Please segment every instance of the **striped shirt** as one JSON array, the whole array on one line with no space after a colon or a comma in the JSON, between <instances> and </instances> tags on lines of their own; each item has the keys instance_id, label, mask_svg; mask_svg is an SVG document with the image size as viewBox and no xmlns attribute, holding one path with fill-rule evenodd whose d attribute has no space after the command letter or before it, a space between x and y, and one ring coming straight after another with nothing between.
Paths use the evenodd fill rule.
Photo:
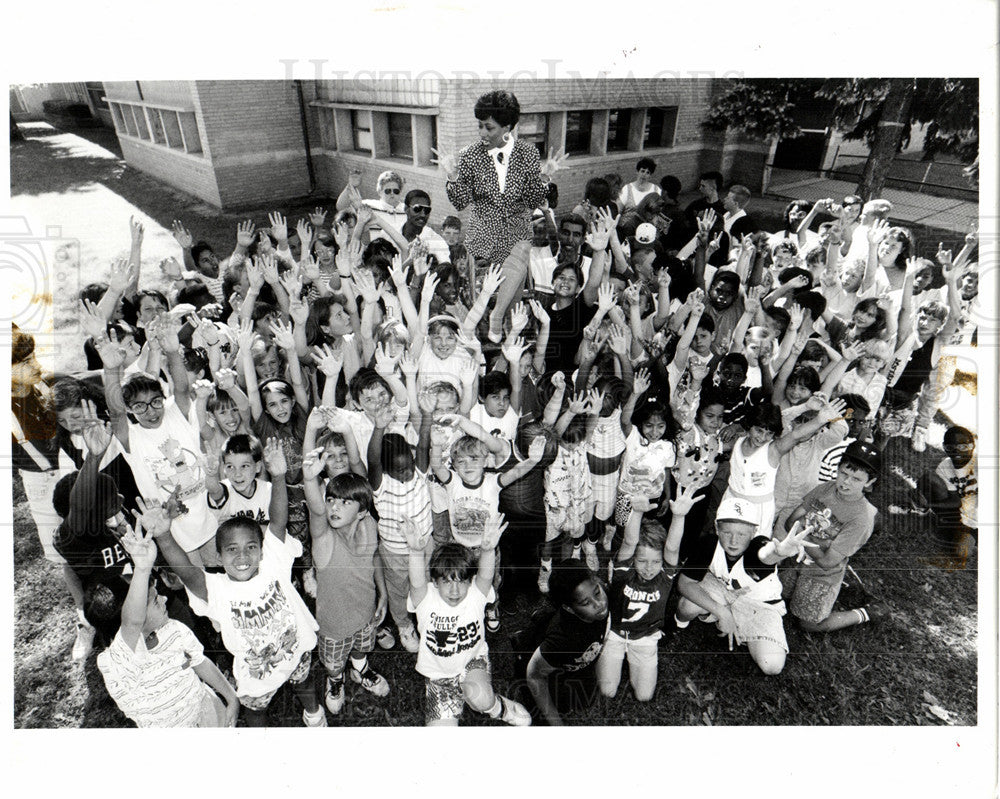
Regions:
<instances>
[{"instance_id":1,"label":"striped shirt","mask_svg":"<svg viewBox=\"0 0 1000 799\"><path fill-rule=\"evenodd\" d=\"M405 555L409 552L402 526L403 519L412 519L420 533L429 533L432 528L431 503L430 492L426 475L415 469L413 477L405 483L384 474L379 488L374 491L375 507L379 516L379 539L389 552Z\"/></svg>"},{"instance_id":2,"label":"striped shirt","mask_svg":"<svg viewBox=\"0 0 1000 799\"><path fill-rule=\"evenodd\" d=\"M818 476L820 482L828 482L836 479L840 462L844 452L849 445L858 439L851 437L847 437L824 452L820 458L819 472Z\"/></svg>"},{"instance_id":3,"label":"striped shirt","mask_svg":"<svg viewBox=\"0 0 1000 799\"><path fill-rule=\"evenodd\" d=\"M189 628L177 620L170 620L156 631L158 644L149 650L141 634L133 652L118 632L108 649L98 655L97 664L103 676L108 692L122 711L140 727L197 727L205 692L210 691L193 670L205 660L202 646Z\"/></svg>"}]
</instances>

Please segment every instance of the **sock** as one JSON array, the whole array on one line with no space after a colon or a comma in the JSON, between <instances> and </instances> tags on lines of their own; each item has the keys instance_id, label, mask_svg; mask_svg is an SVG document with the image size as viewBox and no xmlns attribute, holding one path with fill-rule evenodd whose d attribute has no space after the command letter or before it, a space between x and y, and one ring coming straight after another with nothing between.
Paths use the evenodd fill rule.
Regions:
<instances>
[{"instance_id":1,"label":"sock","mask_svg":"<svg viewBox=\"0 0 1000 799\"><path fill-rule=\"evenodd\" d=\"M586 540L590 543L596 545L600 538L606 524L606 520L600 520L595 517L588 522L585 529Z\"/></svg>"},{"instance_id":2,"label":"sock","mask_svg":"<svg viewBox=\"0 0 1000 799\"><path fill-rule=\"evenodd\" d=\"M853 611L859 616L859 623L865 623L870 621L869 615L865 608L858 608Z\"/></svg>"},{"instance_id":3,"label":"sock","mask_svg":"<svg viewBox=\"0 0 1000 799\"><path fill-rule=\"evenodd\" d=\"M86 627L91 627L85 616L82 608L77 608L76 610L79 622L81 624Z\"/></svg>"},{"instance_id":4,"label":"sock","mask_svg":"<svg viewBox=\"0 0 1000 799\"><path fill-rule=\"evenodd\" d=\"M680 629L684 629L690 625L690 621L682 621L675 613L674 618L675 625Z\"/></svg>"},{"instance_id":5,"label":"sock","mask_svg":"<svg viewBox=\"0 0 1000 799\"><path fill-rule=\"evenodd\" d=\"M572 558L577 559L579 558L581 553L582 547L582 542L574 542L572 552Z\"/></svg>"},{"instance_id":6,"label":"sock","mask_svg":"<svg viewBox=\"0 0 1000 799\"><path fill-rule=\"evenodd\" d=\"M499 695L495 695L495 701L493 706L485 711L486 714L492 718L497 719L501 717L503 710L503 706Z\"/></svg>"},{"instance_id":7,"label":"sock","mask_svg":"<svg viewBox=\"0 0 1000 799\"><path fill-rule=\"evenodd\" d=\"M542 558L540 562L542 570L551 571L552 569L552 558Z\"/></svg>"},{"instance_id":8,"label":"sock","mask_svg":"<svg viewBox=\"0 0 1000 799\"><path fill-rule=\"evenodd\" d=\"M362 654L361 658L356 658L352 655L350 659L351 665L358 673L362 672L368 667L367 656Z\"/></svg>"}]
</instances>

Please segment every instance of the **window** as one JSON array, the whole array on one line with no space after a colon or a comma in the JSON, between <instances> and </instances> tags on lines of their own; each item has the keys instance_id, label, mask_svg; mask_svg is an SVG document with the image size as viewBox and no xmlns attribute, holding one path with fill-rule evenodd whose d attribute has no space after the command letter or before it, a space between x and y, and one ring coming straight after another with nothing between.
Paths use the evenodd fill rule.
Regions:
<instances>
[{"instance_id":1,"label":"window","mask_svg":"<svg viewBox=\"0 0 1000 799\"><path fill-rule=\"evenodd\" d=\"M105 93L102 82L85 82L86 90L94 107L100 109L108 109L108 102L103 98Z\"/></svg>"},{"instance_id":2,"label":"window","mask_svg":"<svg viewBox=\"0 0 1000 799\"><path fill-rule=\"evenodd\" d=\"M548 148L548 118L546 114L539 113L522 114L517 126L518 137L527 142L535 145L538 150L541 159L546 159Z\"/></svg>"},{"instance_id":3,"label":"window","mask_svg":"<svg viewBox=\"0 0 1000 799\"><path fill-rule=\"evenodd\" d=\"M157 107L143 103L137 104L111 101L109 105L116 131L121 136L141 139L163 147L191 154L201 154L203 150L194 111Z\"/></svg>"},{"instance_id":4,"label":"window","mask_svg":"<svg viewBox=\"0 0 1000 799\"><path fill-rule=\"evenodd\" d=\"M411 123L411 115L398 113L388 113L389 157L409 159L413 159L413 139Z\"/></svg>"},{"instance_id":5,"label":"window","mask_svg":"<svg viewBox=\"0 0 1000 799\"><path fill-rule=\"evenodd\" d=\"M643 142L643 149L666 147L673 147L677 118L677 107L658 107L647 109Z\"/></svg>"},{"instance_id":6,"label":"window","mask_svg":"<svg viewBox=\"0 0 1000 799\"><path fill-rule=\"evenodd\" d=\"M628 150L630 125L632 113L632 109L610 109L608 121L607 152Z\"/></svg>"},{"instance_id":7,"label":"window","mask_svg":"<svg viewBox=\"0 0 1000 799\"><path fill-rule=\"evenodd\" d=\"M586 154L590 153L592 117L592 111L569 111L566 116L565 153L570 154Z\"/></svg>"},{"instance_id":8,"label":"window","mask_svg":"<svg viewBox=\"0 0 1000 799\"><path fill-rule=\"evenodd\" d=\"M351 122L353 134L353 149L357 151L372 154L373 150L373 141L371 125L371 112L365 111L351 111Z\"/></svg>"}]
</instances>

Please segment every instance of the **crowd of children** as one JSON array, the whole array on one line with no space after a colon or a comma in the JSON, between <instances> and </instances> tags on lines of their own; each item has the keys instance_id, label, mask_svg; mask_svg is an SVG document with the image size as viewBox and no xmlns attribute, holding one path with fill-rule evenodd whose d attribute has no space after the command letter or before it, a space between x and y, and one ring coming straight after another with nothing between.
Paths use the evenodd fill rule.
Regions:
<instances>
[{"instance_id":1,"label":"crowd of children","mask_svg":"<svg viewBox=\"0 0 1000 799\"><path fill-rule=\"evenodd\" d=\"M27 335L14 331L14 453L48 559L59 564L80 618L75 657L102 646L98 662L113 700L139 726L267 725L269 702L288 682L307 726L323 726L344 707L347 679L377 698L418 686L389 684L374 653L399 647L423 679L427 724L456 724L465 707L510 725L561 724L595 695L616 696L625 666L637 701L654 698L660 637L680 649L691 621L714 623L731 647L744 645L764 675L784 668L786 612L805 630L827 632L876 620L890 609L881 601L835 610L850 558L872 537L877 512L865 495L882 473L886 439L904 435L921 452L940 396L950 347L975 344L978 288L973 236L960 253L920 259L909 231L888 225L889 203L852 197L789 204L781 232L763 232L747 212L751 192L711 171L700 178L702 197L683 210L676 205L677 179L654 183L655 161L640 159L632 181L594 179L573 212L556 215L559 156L543 162L516 138L517 99L497 91L476 104L482 140L458 156L438 153L455 207L475 206L467 243L456 215L432 230L430 196L392 171L379 176L376 200L364 200L355 174L330 213L320 208L292 229L280 212L238 226L234 248L224 257L175 222L177 248L150 277L139 222L131 222L131 255L82 293L80 314L89 374L43 376ZM939 556L963 560L975 545L975 435L963 428L950 429L940 467L921 481L917 511L938 514ZM506 613L529 612L533 622L512 636L525 691L516 699L496 691L489 650Z\"/></svg>"}]
</instances>

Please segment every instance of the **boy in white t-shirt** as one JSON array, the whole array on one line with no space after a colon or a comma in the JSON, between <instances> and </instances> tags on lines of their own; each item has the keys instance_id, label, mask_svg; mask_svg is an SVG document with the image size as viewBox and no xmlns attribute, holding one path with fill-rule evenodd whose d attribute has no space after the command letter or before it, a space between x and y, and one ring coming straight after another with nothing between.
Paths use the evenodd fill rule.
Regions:
<instances>
[{"instance_id":1,"label":"boy in white t-shirt","mask_svg":"<svg viewBox=\"0 0 1000 799\"><path fill-rule=\"evenodd\" d=\"M420 642L416 670L426 678L426 721L428 726L456 726L466 703L474 710L514 726L530 726L531 718L524 706L494 692L484 626L485 605L495 598L493 582L496 563L495 548L503 530L502 515L491 518L483 536L476 567L470 550L456 544L446 544L437 549L427 562L425 555L430 539L429 534L420 532L408 521L403 524L409 550L409 568L410 590L407 607L416 614Z\"/></svg>"},{"instance_id":2,"label":"boy in white t-shirt","mask_svg":"<svg viewBox=\"0 0 1000 799\"><path fill-rule=\"evenodd\" d=\"M266 532L269 522L268 511L271 499L271 483L261 477L263 465L263 447L256 437L238 433L228 439L221 454L210 450L206 458L206 484L209 506L214 512L219 522L238 516L252 519L261 525L262 532ZM220 467L226 476L220 480Z\"/></svg>"},{"instance_id":3,"label":"boy in white t-shirt","mask_svg":"<svg viewBox=\"0 0 1000 799\"><path fill-rule=\"evenodd\" d=\"M214 538L224 572L209 574L193 563L171 535L171 518L163 508L151 521L151 528L165 560L185 585L192 610L219 625L224 644L234 658L233 667L236 689L248 726L267 726L267 707L286 681L304 707L303 722L310 727L327 727L326 713L319 704L311 672L311 653L317 643L317 623L291 582L292 564L302 553L301 543L286 534L288 503L285 475L287 467L281 444L272 437L265 446L264 458L273 480L269 530L263 535L257 522L239 516L221 524Z\"/></svg>"}]
</instances>

